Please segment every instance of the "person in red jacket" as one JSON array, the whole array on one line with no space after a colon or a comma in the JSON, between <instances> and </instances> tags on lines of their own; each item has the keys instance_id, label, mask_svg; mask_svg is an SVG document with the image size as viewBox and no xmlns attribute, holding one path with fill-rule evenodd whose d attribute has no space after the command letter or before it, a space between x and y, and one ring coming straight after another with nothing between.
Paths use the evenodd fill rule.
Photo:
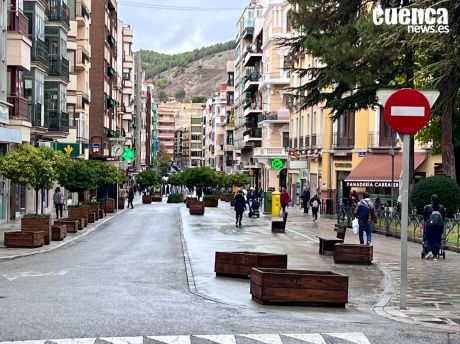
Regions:
<instances>
[{"instance_id":1,"label":"person in red jacket","mask_svg":"<svg viewBox=\"0 0 460 344\"><path fill-rule=\"evenodd\" d=\"M282 189L280 197L280 201L283 213L284 215L287 205L288 207L289 199L290 199L289 195L286 190L286 188L282 188Z\"/></svg>"}]
</instances>

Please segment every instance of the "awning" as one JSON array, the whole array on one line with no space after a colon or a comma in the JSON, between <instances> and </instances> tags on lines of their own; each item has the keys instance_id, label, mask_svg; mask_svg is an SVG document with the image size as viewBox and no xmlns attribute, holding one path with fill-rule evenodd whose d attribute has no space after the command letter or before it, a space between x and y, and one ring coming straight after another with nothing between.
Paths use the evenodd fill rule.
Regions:
<instances>
[{"instance_id":1,"label":"awning","mask_svg":"<svg viewBox=\"0 0 460 344\"><path fill-rule=\"evenodd\" d=\"M352 171L345 180L346 186L351 187L391 187L391 178L392 174L391 161L391 155L387 154L367 154L364 158ZM402 169L402 153L397 153L394 158L394 180L393 187L399 187L399 180ZM426 158L426 153L422 153L416 152L414 155L414 169L420 166Z\"/></svg>"}]
</instances>

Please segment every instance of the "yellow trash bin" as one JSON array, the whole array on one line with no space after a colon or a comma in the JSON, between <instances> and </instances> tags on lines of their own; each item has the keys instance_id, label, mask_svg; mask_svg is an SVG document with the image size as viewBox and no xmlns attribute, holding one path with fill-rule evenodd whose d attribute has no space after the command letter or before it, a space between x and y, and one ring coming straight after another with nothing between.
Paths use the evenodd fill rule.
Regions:
<instances>
[{"instance_id":1,"label":"yellow trash bin","mask_svg":"<svg viewBox=\"0 0 460 344\"><path fill-rule=\"evenodd\" d=\"M272 215L277 216L281 215L280 214L281 209L280 196L280 192L274 191L276 192L272 192Z\"/></svg>"}]
</instances>

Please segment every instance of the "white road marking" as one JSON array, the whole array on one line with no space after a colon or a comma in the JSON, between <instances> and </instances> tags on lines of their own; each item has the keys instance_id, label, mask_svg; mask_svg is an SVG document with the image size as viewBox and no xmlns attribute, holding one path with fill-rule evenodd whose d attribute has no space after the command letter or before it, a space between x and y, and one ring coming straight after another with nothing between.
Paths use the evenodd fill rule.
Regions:
<instances>
[{"instance_id":1,"label":"white road marking","mask_svg":"<svg viewBox=\"0 0 460 344\"><path fill-rule=\"evenodd\" d=\"M279 335L277 334L242 334L238 336L240 336L255 340L263 343L270 344L283 344Z\"/></svg>"},{"instance_id":2,"label":"white road marking","mask_svg":"<svg viewBox=\"0 0 460 344\"><path fill-rule=\"evenodd\" d=\"M312 242L316 242L317 240L317 239L304 234L302 234L294 230L290 229L286 229L286 231L289 231L294 233L298 235L307 239Z\"/></svg>"},{"instance_id":3,"label":"white road marking","mask_svg":"<svg viewBox=\"0 0 460 344\"><path fill-rule=\"evenodd\" d=\"M191 342L190 336L184 336L152 336L146 337L160 342L162 342L168 344L190 344Z\"/></svg>"},{"instance_id":4,"label":"white road marking","mask_svg":"<svg viewBox=\"0 0 460 344\"><path fill-rule=\"evenodd\" d=\"M284 336L290 337L296 339L304 341L308 343L315 344L327 344L323 337L319 334L318 333L315 333L311 334L281 334Z\"/></svg>"},{"instance_id":5,"label":"white road marking","mask_svg":"<svg viewBox=\"0 0 460 344\"><path fill-rule=\"evenodd\" d=\"M363 333L325 333L326 335L346 340L356 344L370 344L369 340L366 337Z\"/></svg>"},{"instance_id":6,"label":"white road marking","mask_svg":"<svg viewBox=\"0 0 460 344\"><path fill-rule=\"evenodd\" d=\"M216 343L223 344L236 344L236 340L234 336L235 335L194 335L194 337L205 339Z\"/></svg>"},{"instance_id":7,"label":"white road marking","mask_svg":"<svg viewBox=\"0 0 460 344\"><path fill-rule=\"evenodd\" d=\"M10 281L10 282L20 278L39 277L59 276L63 276L72 270L70 269L66 269L56 272L49 272L45 273L37 272L30 272L32 271L26 272L20 272L7 274L3 274L3 277Z\"/></svg>"},{"instance_id":8,"label":"white road marking","mask_svg":"<svg viewBox=\"0 0 460 344\"><path fill-rule=\"evenodd\" d=\"M71 339L57 339L49 340L52 342L58 344L94 344L96 340L96 338L75 338Z\"/></svg>"},{"instance_id":9,"label":"white road marking","mask_svg":"<svg viewBox=\"0 0 460 344\"><path fill-rule=\"evenodd\" d=\"M99 338L102 340L115 344L143 344L143 337L107 337L103 338Z\"/></svg>"},{"instance_id":10,"label":"white road marking","mask_svg":"<svg viewBox=\"0 0 460 344\"><path fill-rule=\"evenodd\" d=\"M405 117L424 117L425 112L425 108L423 107L409 106L391 106L391 116L396 117L404 116Z\"/></svg>"}]
</instances>

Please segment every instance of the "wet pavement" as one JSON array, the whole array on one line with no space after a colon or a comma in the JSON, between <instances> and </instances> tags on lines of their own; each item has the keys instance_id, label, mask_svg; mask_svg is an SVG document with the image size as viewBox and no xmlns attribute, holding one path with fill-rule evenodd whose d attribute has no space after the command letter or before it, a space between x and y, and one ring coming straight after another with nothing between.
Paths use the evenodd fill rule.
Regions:
<instances>
[{"instance_id":1,"label":"wet pavement","mask_svg":"<svg viewBox=\"0 0 460 344\"><path fill-rule=\"evenodd\" d=\"M244 216L242 229L234 226L234 213L229 204L221 202L218 208L206 208L205 216L190 216L186 208L181 208L183 228L197 292L225 303L259 309L268 308L252 301L249 292L249 282L246 280L215 276L213 269L215 251L256 251L288 254L288 268L298 269L335 271L349 276L349 303L345 310L328 310L328 314L342 314L356 318L365 317L374 312L388 318L409 323L439 324L456 330L460 330L460 275L455 271L460 263L460 254L446 251L446 260L420 260L420 245L409 242L408 259L408 308L404 311L399 311L399 262L400 240L375 234L373 236L374 260L372 265L334 264L333 257L318 255L318 236L335 236L334 228L335 220L323 218L314 224L311 217L298 209L290 208L286 234L270 232L271 215L263 215L260 219ZM348 229L345 240L346 243L358 243L358 238ZM310 307L309 313L322 311ZM277 308L290 308L277 306Z\"/></svg>"}]
</instances>

